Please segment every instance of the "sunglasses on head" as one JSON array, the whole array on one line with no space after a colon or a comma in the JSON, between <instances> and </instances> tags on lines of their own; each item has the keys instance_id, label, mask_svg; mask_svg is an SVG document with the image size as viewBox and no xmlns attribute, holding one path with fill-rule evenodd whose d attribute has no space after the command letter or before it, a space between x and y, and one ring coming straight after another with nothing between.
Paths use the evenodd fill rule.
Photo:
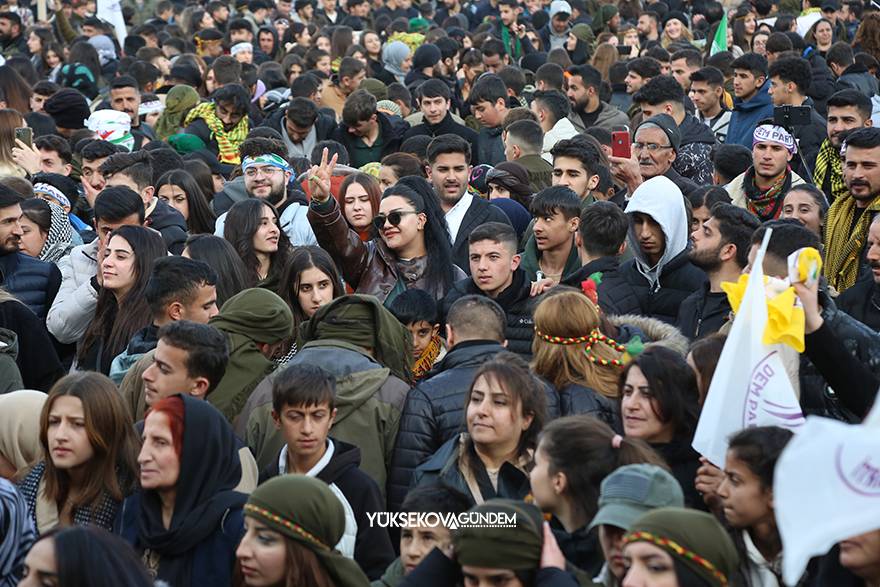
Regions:
<instances>
[{"instance_id":1,"label":"sunglasses on head","mask_svg":"<svg viewBox=\"0 0 880 587\"><path fill-rule=\"evenodd\" d=\"M387 214L377 214L373 219L373 225L378 231L382 230L387 220L388 223L395 227L399 226L402 220L403 216L411 214L418 214L418 212L413 210L408 211L393 211Z\"/></svg>"}]
</instances>

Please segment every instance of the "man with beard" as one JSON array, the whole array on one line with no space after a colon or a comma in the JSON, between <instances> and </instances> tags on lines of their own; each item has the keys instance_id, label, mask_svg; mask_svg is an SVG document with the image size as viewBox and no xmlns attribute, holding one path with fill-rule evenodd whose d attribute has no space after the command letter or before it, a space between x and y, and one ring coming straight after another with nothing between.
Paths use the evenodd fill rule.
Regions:
<instances>
[{"instance_id":1,"label":"man with beard","mask_svg":"<svg viewBox=\"0 0 880 587\"><path fill-rule=\"evenodd\" d=\"M286 146L276 139L256 137L245 140L241 147L242 167L246 196L250 198L258 198L276 207L280 217L280 225L293 246L316 245L317 241L307 218L307 204L303 193L295 191L288 192L292 171L285 157L287 152ZM226 212L217 218L215 226L215 235L223 238Z\"/></svg>"},{"instance_id":2,"label":"man with beard","mask_svg":"<svg viewBox=\"0 0 880 587\"><path fill-rule=\"evenodd\" d=\"M610 131L615 127L629 125L628 116L613 106L603 101L599 98L602 81L601 73L594 67L590 65L580 65L570 67L567 72L568 83L567 96L571 102L572 110L568 117L578 132L585 132L589 127L598 126Z\"/></svg>"},{"instance_id":3,"label":"man with beard","mask_svg":"<svg viewBox=\"0 0 880 587\"><path fill-rule=\"evenodd\" d=\"M847 89L833 94L827 103L827 137L820 146L813 174L814 184L824 192L830 203L848 194L843 178L842 160L840 154L841 145L846 135L853 130L872 126L872 102L869 97L854 89Z\"/></svg>"},{"instance_id":4,"label":"man with beard","mask_svg":"<svg viewBox=\"0 0 880 587\"><path fill-rule=\"evenodd\" d=\"M709 279L703 287L686 298L680 305L677 325L683 334L693 340L701 338L718 331L730 318L731 308L726 294L721 287L722 282L736 282L747 265L752 233L761 225L756 217L745 210L731 204L719 203L712 207L711 216L690 234L693 245L689 255L691 263L704 271Z\"/></svg>"},{"instance_id":5,"label":"man with beard","mask_svg":"<svg viewBox=\"0 0 880 587\"><path fill-rule=\"evenodd\" d=\"M622 191L611 200L625 208L626 201L644 181L662 175L671 180L686 197L698 188L695 183L677 173L672 165L676 159L681 140L681 133L673 118L667 114L659 114L642 122L636 130L632 150L633 158L610 157L613 176L618 182L626 187L626 191Z\"/></svg>"},{"instance_id":6,"label":"man with beard","mask_svg":"<svg viewBox=\"0 0 880 587\"><path fill-rule=\"evenodd\" d=\"M639 16L636 27L644 46L647 41L658 41L660 36L658 28L659 22L659 17L657 13L652 11L645 11Z\"/></svg>"},{"instance_id":7,"label":"man with beard","mask_svg":"<svg viewBox=\"0 0 880 587\"><path fill-rule=\"evenodd\" d=\"M133 77L125 75L113 79L110 84L109 97L110 106L114 110L128 114L131 119L131 133L134 138L133 152L139 150L144 143L155 138L153 131L146 123L141 124L139 113L141 97L137 81Z\"/></svg>"},{"instance_id":8,"label":"man with beard","mask_svg":"<svg viewBox=\"0 0 880 587\"><path fill-rule=\"evenodd\" d=\"M210 151L217 155L219 162L231 164L240 164L241 158L238 149L249 133L248 111L251 99L250 92L239 83L231 83L218 88L212 95L212 101L199 104L188 113L184 121L186 134L192 134L201 139Z\"/></svg>"},{"instance_id":9,"label":"man with beard","mask_svg":"<svg viewBox=\"0 0 880 587\"><path fill-rule=\"evenodd\" d=\"M432 183L444 213L452 246L452 260L454 264L463 269L469 274L468 237L475 228L487 222L501 222L509 225L510 221L504 212L484 199L475 197L467 190L471 167L471 145L458 135L446 134L433 139L427 148L428 180Z\"/></svg>"},{"instance_id":10,"label":"man with beard","mask_svg":"<svg viewBox=\"0 0 880 587\"><path fill-rule=\"evenodd\" d=\"M791 187L805 183L803 179L791 170L790 163L797 150L796 140L787 130L768 121L764 121L753 131L752 167L732 180L726 187L733 204L747 209L762 221L780 218L784 198Z\"/></svg>"},{"instance_id":11,"label":"man with beard","mask_svg":"<svg viewBox=\"0 0 880 587\"><path fill-rule=\"evenodd\" d=\"M843 175L848 191L847 195L837 199L828 211L825 227L825 261L824 273L830 285L840 293L852 286L862 274L867 272L868 264L865 258L865 251L868 235L868 228L880 209L880 128L865 128L854 131L846 138Z\"/></svg>"},{"instance_id":12,"label":"man with beard","mask_svg":"<svg viewBox=\"0 0 880 587\"><path fill-rule=\"evenodd\" d=\"M13 12L4 12L0 14L0 53L5 59L17 55L29 55L26 38L22 33L22 22L20 16Z\"/></svg>"},{"instance_id":13,"label":"man with beard","mask_svg":"<svg viewBox=\"0 0 880 587\"><path fill-rule=\"evenodd\" d=\"M42 261L20 252L23 231L21 222L22 216L21 202L23 198L10 188L0 183L0 286L30 308L43 321L61 285L61 275L56 265Z\"/></svg>"},{"instance_id":14,"label":"man with beard","mask_svg":"<svg viewBox=\"0 0 880 587\"><path fill-rule=\"evenodd\" d=\"M872 274L869 279L861 279L837 298L837 304L840 309L876 332L880 332L880 220L880 216L875 216L869 227L866 248L866 259Z\"/></svg>"}]
</instances>

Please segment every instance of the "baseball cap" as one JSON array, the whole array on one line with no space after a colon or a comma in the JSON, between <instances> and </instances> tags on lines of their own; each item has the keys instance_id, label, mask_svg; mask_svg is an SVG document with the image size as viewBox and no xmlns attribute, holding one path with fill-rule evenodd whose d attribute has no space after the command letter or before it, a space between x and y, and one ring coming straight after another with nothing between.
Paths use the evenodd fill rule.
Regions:
<instances>
[{"instance_id":1,"label":"baseball cap","mask_svg":"<svg viewBox=\"0 0 880 587\"><path fill-rule=\"evenodd\" d=\"M664 507L684 507L684 497L679 483L669 472L655 465L645 464L634 464L618 468L603 480L600 487L599 509L590 524L589 529L602 525L611 525L628 531L638 518L653 509Z\"/></svg>"},{"instance_id":2,"label":"baseball cap","mask_svg":"<svg viewBox=\"0 0 880 587\"><path fill-rule=\"evenodd\" d=\"M571 15L572 11L571 5L565 0L554 0L551 4L549 13L552 20L557 14Z\"/></svg>"},{"instance_id":3,"label":"baseball cap","mask_svg":"<svg viewBox=\"0 0 880 587\"><path fill-rule=\"evenodd\" d=\"M645 120L637 127L636 132L643 126L647 124L652 124L662 129L667 136L674 151L677 152L681 143L681 133L674 119L667 114L658 114Z\"/></svg>"}]
</instances>

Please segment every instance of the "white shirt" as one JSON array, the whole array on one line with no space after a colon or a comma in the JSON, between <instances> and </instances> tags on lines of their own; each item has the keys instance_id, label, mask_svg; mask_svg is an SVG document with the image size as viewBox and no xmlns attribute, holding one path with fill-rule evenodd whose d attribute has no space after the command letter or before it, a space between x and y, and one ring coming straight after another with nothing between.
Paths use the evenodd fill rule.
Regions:
<instances>
[{"instance_id":1,"label":"white shirt","mask_svg":"<svg viewBox=\"0 0 880 587\"><path fill-rule=\"evenodd\" d=\"M445 215L448 227L451 243L454 244L467 211L472 203L473 195L466 191L460 199Z\"/></svg>"}]
</instances>

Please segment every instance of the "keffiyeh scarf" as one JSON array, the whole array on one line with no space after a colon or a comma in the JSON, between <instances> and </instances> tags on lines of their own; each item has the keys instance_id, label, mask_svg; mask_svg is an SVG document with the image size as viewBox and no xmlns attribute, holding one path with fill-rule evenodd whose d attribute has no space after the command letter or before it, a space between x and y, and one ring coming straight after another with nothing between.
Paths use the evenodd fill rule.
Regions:
<instances>
[{"instance_id":1,"label":"keffiyeh scarf","mask_svg":"<svg viewBox=\"0 0 880 587\"><path fill-rule=\"evenodd\" d=\"M199 119L203 119L217 142L219 151L219 161L228 164L240 164L239 147L246 138L249 131L248 118L246 114L233 129L226 131L222 122L216 115L216 104L208 102L195 106L185 118L184 127Z\"/></svg>"}]
</instances>

